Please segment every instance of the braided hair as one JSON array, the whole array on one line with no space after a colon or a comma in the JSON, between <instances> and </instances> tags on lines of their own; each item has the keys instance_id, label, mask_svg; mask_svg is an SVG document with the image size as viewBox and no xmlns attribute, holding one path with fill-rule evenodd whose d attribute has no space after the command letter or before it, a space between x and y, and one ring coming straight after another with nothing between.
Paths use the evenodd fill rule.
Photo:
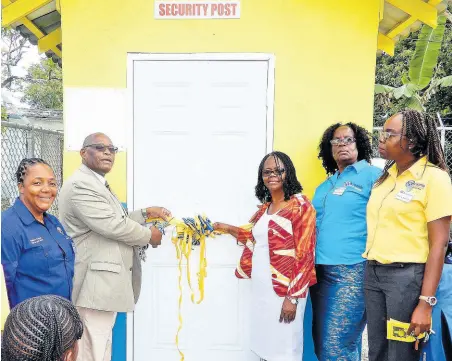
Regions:
<instances>
[{"instance_id":1,"label":"braided hair","mask_svg":"<svg viewBox=\"0 0 452 361\"><path fill-rule=\"evenodd\" d=\"M291 196L295 194L300 193L303 189L300 183L297 178L295 168L290 158L287 154L278 151L274 151L266 155L262 160L259 166L258 173L258 181L255 187L255 195L262 203L269 202L272 200L270 192L267 188L264 183L262 174L265 162L269 157L273 157L278 169L280 168L279 164L282 163L285 171L286 176L283 183L284 197L286 201L290 199Z\"/></svg>"},{"instance_id":2,"label":"braided hair","mask_svg":"<svg viewBox=\"0 0 452 361\"><path fill-rule=\"evenodd\" d=\"M27 174L28 169L36 164L44 164L50 167L50 166L47 162L40 158L24 158L20 163L16 172L16 177L18 185L19 184L23 184L25 178L26 172Z\"/></svg>"},{"instance_id":3,"label":"braided hair","mask_svg":"<svg viewBox=\"0 0 452 361\"><path fill-rule=\"evenodd\" d=\"M10 361L63 361L66 351L72 348L77 340L81 338L83 331L83 325L75 306L68 300L59 296L51 295L44 295L25 300L12 309L6 320L2 339L1 358Z\"/></svg>"},{"instance_id":4,"label":"braided hair","mask_svg":"<svg viewBox=\"0 0 452 361\"><path fill-rule=\"evenodd\" d=\"M326 129L319 144L319 151L318 158L322 160L323 167L328 175L334 174L339 169L337 164L332 155L332 146L330 142L333 138L335 131L342 126L347 126L353 131L358 153L358 161L365 159L370 164L372 156L371 135L366 129L354 123L350 122L345 124L337 123L332 125Z\"/></svg>"},{"instance_id":5,"label":"braided hair","mask_svg":"<svg viewBox=\"0 0 452 361\"><path fill-rule=\"evenodd\" d=\"M413 144L413 148L409 150L417 160L424 156L426 156L428 162L433 164L443 170L448 171L443 150L437 128L437 124L435 118L427 114L419 112L415 110L408 109L398 113L402 115L402 128L400 138L400 146L402 149L402 137L406 136L409 142ZM389 174L388 170L395 164L395 160L391 160L386 163L381 176L376 182L374 186L378 186L385 181Z\"/></svg>"}]
</instances>

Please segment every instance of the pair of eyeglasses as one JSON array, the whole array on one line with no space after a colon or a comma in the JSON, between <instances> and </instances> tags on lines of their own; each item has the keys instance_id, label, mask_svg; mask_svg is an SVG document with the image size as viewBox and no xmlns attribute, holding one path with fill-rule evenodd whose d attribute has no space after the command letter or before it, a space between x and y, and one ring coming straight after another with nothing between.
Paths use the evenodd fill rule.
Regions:
<instances>
[{"instance_id":1,"label":"pair of eyeglasses","mask_svg":"<svg viewBox=\"0 0 452 361\"><path fill-rule=\"evenodd\" d=\"M399 133L394 133L382 130L380 130L379 133L379 139L382 139L384 143L385 142L390 138L394 136L400 136L403 134Z\"/></svg>"},{"instance_id":2,"label":"pair of eyeglasses","mask_svg":"<svg viewBox=\"0 0 452 361\"><path fill-rule=\"evenodd\" d=\"M91 147L100 152L105 152L106 149L108 149L110 153L112 153L114 154L118 152L118 147L112 146L113 145L107 146L103 144L89 144L91 145L87 145L83 148Z\"/></svg>"},{"instance_id":3,"label":"pair of eyeglasses","mask_svg":"<svg viewBox=\"0 0 452 361\"><path fill-rule=\"evenodd\" d=\"M285 171L285 169L278 169L274 170L264 170L262 173L263 176L268 178L269 177L273 175L274 175L278 177L283 175Z\"/></svg>"},{"instance_id":4,"label":"pair of eyeglasses","mask_svg":"<svg viewBox=\"0 0 452 361\"><path fill-rule=\"evenodd\" d=\"M335 146L342 145L349 145L355 142L356 140L355 138L351 137L345 137L343 138L337 138L330 140L331 145Z\"/></svg>"}]
</instances>

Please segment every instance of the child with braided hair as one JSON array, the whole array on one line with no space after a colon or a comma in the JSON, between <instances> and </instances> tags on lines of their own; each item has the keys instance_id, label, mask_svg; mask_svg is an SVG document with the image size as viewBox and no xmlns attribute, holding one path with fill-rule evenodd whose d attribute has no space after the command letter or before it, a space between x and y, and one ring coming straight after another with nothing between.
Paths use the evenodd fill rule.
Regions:
<instances>
[{"instance_id":1,"label":"child with braided hair","mask_svg":"<svg viewBox=\"0 0 452 361\"><path fill-rule=\"evenodd\" d=\"M67 299L54 295L46 295L27 299L12 309L6 321L4 332L2 337L1 358L8 361L75 361L78 353L78 341L81 337L83 332L83 324L75 307Z\"/></svg>"},{"instance_id":2,"label":"child with braided hair","mask_svg":"<svg viewBox=\"0 0 452 361\"><path fill-rule=\"evenodd\" d=\"M364 285L369 338L369 361L388 360L418 361L421 353L419 342L409 343L387 339L387 320L392 319L409 324L408 335L417 337L425 332L429 332L431 327L432 309L437 301L435 296L443 267L446 247L449 237L449 228L452 212L452 187L434 118L413 110L406 110L389 118L385 123L379 138L379 149L381 156L387 160L382 176L376 182L367 206L367 219L368 233L366 249L363 255L367 260Z\"/></svg>"}]
</instances>

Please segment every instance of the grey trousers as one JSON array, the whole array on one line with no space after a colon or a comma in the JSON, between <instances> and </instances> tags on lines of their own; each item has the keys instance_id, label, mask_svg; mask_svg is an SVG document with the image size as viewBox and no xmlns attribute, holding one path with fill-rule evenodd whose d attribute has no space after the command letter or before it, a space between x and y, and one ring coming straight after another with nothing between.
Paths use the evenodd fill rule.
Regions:
<instances>
[{"instance_id":1,"label":"grey trousers","mask_svg":"<svg viewBox=\"0 0 452 361\"><path fill-rule=\"evenodd\" d=\"M421 342L417 352L414 348L414 343L410 343L388 340L386 336L387 332L386 321L391 318L403 322L410 323L412 314L419 301L424 273L425 264L410 264L394 263L390 265L381 265L369 260L366 266L364 288L368 327L369 361L419 361Z\"/></svg>"}]
</instances>

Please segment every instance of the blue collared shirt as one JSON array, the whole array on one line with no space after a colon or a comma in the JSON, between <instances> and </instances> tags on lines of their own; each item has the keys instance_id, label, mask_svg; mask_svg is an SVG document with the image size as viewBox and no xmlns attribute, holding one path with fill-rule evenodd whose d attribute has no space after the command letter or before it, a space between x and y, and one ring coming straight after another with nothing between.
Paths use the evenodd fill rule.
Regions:
<instances>
[{"instance_id":1,"label":"blue collared shirt","mask_svg":"<svg viewBox=\"0 0 452 361\"><path fill-rule=\"evenodd\" d=\"M312 203L316 210L317 232L316 255L316 264L333 265L345 264L350 265L365 261L361 256L365 249L367 235L366 214L366 208L373 185L381 174L381 170L369 164L364 159L345 168L340 175L338 171L317 187Z\"/></svg>"},{"instance_id":2,"label":"blue collared shirt","mask_svg":"<svg viewBox=\"0 0 452 361\"><path fill-rule=\"evenodd\" d=\"M8 296L11 308L28 298L46 294L52 294L71 299L72 283L74 272L75 249L73 241L66 233L58 218L44 212L44 224L38 222L20 199L16 199L14 205L2 213L1 236L1 262L3 267Z\"/></svg>"}]
</instances>

